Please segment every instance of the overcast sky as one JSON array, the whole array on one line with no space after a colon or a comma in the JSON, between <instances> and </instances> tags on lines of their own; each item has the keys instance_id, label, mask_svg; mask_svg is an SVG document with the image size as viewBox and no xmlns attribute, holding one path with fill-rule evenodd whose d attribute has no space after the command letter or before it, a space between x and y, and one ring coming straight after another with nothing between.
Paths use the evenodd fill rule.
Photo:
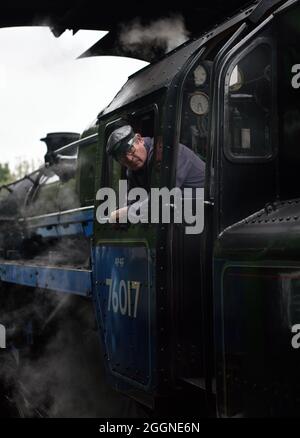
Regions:
<instances>
[{"instance_id":1,"label":"overcast sky","mask_svg":"<svg viewBox=\"0 0 300 438\"><path fill-rule=\"evenodd\" d=\"M146 65L143 61L117 57L94 57L75 60L78 56L103 36L107 32L89 31L80 31L73 36L71 31L67 31L57 39L47 27L0 29L0 108L1 120L0 125L1 163L8 161L13 168L19 157L42 161L47 147L39 140L49 132L62 131L82 132L96 117L100 110L107 105L125 82L128 76Z\"/></svg>"}]
</instances>

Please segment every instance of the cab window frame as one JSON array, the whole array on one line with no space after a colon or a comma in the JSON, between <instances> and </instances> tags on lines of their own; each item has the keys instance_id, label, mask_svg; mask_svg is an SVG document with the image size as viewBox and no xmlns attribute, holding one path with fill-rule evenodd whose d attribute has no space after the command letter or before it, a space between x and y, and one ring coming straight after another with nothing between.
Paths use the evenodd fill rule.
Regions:
<instances>
[{"instance_id":1,"label":"cab window frame","mask_svg":"<svg viewBox=\"0 0 300 438\"><path fill-rule=\"evenodd\" d=\"M80 208L92 206L94 205L95 191L96 169L96 159L97 151L99 143L99 138L98 133L95 133L83 138L78 140L77 161L77 166L75 178L76 182L76 192L79 198L80 204ZM83 188L82 181L85 179L84 175L86 162L82 162L82 157L86 153L85 149L95 147L95 152L93 170L93 187L91 191L93 197L89 198L84 197L82 186Z\"/></svg>"},{"instance_id":2,"label":"cab window frame","mask_svg":"<svg viewBox=\"0 0 300 438\"><path fill-rule=\"evenodd\" d=\"M103 179L105 187L114 188L112 177L112 166L116 165L120 166L120 179L127 179L126 171L126 167L118 163L114 160L112 156L108 156L106 152L106 146L108 138L111 132L121 126L125 124L126 121L129 125L132 124L132 119L138 119L147 114L151 115L153 120L153 138L154 148L156 147L158 136L158 124L159 116L158 107L156 103L154 103L141 108L137 110L133 110L105 124L104 145L105 146L103 150L104 154L103 166L104 172L104 179ZM151 175L151 180L152 182L153 166L153 162L150 169Z\"/></svg>"},{"instance_id":3,"label":"cab window frame","mask_svg":"<svg viewBox=\"0 0 300 438\"><path fill-rule=\"evenodd\" d=\"M276 51L274 38L270 36L259 36L232 58L227 66L223 81L224 81L223 90L224 96L223 121L223 125L222 129L223 133L223 151L225 156L230 162L241 163L265 163L276 159L278 152L278 137L276 134L278 128L277 117L277 91L276 87L277 77ZM230 88L230 80L232 72L237 65L259 46L268 46L270 51L271 72L270 89L270 94L271 98L270 103L270 125L269 123L270 135L269 141L270 147L270 153L263 155L239 155L232 152L232 143L230 135L230 106L229 102Z\"/></svg>"}]
</instances>

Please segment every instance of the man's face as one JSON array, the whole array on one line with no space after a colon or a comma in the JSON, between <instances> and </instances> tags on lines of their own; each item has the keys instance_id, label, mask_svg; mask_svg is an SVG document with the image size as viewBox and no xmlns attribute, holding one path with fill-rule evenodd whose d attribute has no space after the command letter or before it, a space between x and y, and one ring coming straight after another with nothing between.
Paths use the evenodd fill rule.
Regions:
<instances>
[{"instance_id":1,"label":"man's face","mask_svg":"<svg viewBox=\"0 0 300 438\"><path fill-rule=\"evenodd\" d=\"M144 141L140 134L136 134L135 137L134 143L132 145L131 149L124 155L119 159L119 162L124 166L134 171L138 170L143 167L146 161L147 157L147 151L144 145Z\"/></svg>"}]
</instances>

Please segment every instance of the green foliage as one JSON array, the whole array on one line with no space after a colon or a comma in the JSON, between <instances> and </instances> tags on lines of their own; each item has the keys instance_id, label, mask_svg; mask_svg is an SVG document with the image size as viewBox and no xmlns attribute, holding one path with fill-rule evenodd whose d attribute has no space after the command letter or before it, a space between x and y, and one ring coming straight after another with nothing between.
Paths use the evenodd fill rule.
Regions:
<instances>
[{"instance_id":1,"label":"green foliage","mask_svg":"<svg viewBox=\"0 0 300 438\"><path fill-rule=\"evenodd\" d=\"M25 175L30 173L32 169L30 167L30 163L27 161L23 159L19 159L16 165L14 171L16 181L17 180L23 178Z\"/></svg>"},{"instance_id":2,"label":"green foliage","mask_svg":"<svg viewBox=\"0 0 300 438\"><path fill-rule=\"evenodd\" d=\"M37 160L37 161L33 160L29 161L23 158L18 158L14 170L12 171L8 163L0 163L0 186L3 185L8 184L12 182L20 179L29 174L35 170L40 167L41 163Z\"/></svg>"},{"instance_id":3,"label":"green foliage","mask_svg":"<svg viewBox=\"0 0 300 438\"><path fill-rule=\"evenodd\" d=\"M17 160L14 171L14 179L17 180L23 178L24 176L29 174L38 168L42 163L38 161L40 160L34 161L36 160L32 159L29 161L21 157L18 157Z\"/></svg>"},{"instance_id":4,"label":"green foliage","mask_svg":"<svg viewBox=\"0 0 300 438\"><path fill-rule=\"evenodd\" d=\"M1 164L0 162L0 186L11 182L14 180L14 176L11 171L9 167L8 163Z\"/></svg>"}]
</instances>

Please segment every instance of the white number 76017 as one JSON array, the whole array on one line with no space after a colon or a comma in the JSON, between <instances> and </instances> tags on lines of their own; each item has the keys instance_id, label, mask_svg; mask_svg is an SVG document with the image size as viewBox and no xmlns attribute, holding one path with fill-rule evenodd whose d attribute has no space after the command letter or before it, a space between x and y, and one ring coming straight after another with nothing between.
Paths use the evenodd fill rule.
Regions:
<instances>
[{"instance_id":1,"label":"white number 76017","mask_svg":"<svg viewBox=\"0 0 300 438\"><path fill-rule=\"evenodd\" d=\"M121 312L121 315L126 315L130 317L136 318L137 314L138 305L140 290L141 283L136 281L127 281L127 285L125 280L120 280L119 285L117 285L117 281L113 282L110 278L106 280L106 285L109 286L108 307L108 311L112 311L115 313ZM135 295L133 300L134 304L133 310L132 307L132 291L135 291Z\"/></svg>"}]
</instances>

